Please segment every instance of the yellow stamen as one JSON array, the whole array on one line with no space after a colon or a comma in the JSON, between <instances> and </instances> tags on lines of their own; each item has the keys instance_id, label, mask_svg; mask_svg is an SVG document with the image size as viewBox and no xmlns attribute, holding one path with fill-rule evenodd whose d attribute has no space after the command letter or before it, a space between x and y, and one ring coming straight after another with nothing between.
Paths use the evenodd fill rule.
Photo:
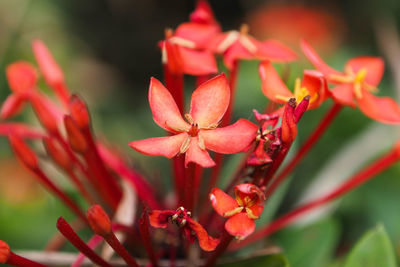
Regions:
<instances>
[{"instance_id":1,"label":"yellow stamen","mask_svg":"<svg viewBox=\"0 0 400 267\"><path fill-rule=\"evenodd\" d=\"M247 206L245 209L247 214L250 219L254 219L254 220L259 218L258 216L254 215L253 211L249 208Z\"/></svg>"},{"instance_id":2,"label":"yellow stamen","mask_svg":"<svg viewBox=\"0 0 400 267\"><path fill-rule=\"evenodd\" d=\"M169 37L169 41L174 44L176 44L180 46L193 49L196 48L196 44L194 42L180 37L175 36L170 38Z\"/></svg>"},{"instance_id":3,"label":"yellow stamen","mask_svg":"<svg viewBox=\"0 0 400 267\"><path fill-rule=\"evenodd\" d=\"M367 72L368 71L364 68L360 69L362 70L359 70L354 79L354 82L362 83L364 80L366 76Z\"/></svg>"},{"instance_id":4,"label":"yellow stamen","mask_svg":"<svg viewBox=\"0 0 400 267\"><path fill-rule=\"evenodd\" d=\"M230 217L241 212L243 209L243 207L239 207L237 208L236 208L230 211L224 213L224 217Z\"/></svg>"},{"instance_id":5,"label":"yellow stamen","mask_svg":"<svg viewBox=\"0 0 400 267\"><path fill-rule=\"evenodd\" d=\"M287 102L289 101L290 97L288 97L280 95L275 95L275 98L282 101Z\"/></svg>"},{"instance_id":6,"label":"yellow stamen","mask_svg":"<svg viewBox=\"0 0 400 267\"><path fill-rule=\"evenodd\" d=\"M221 53L225 52L225 50L229 48L239 37L240 36L239 32L235 31L230 31L227 35L225 39L220 43L217 49L218 52Z\"/></svg>"},{"instance_id":7,"label":"yellow stamen","mask_svg":"<svg viewBox=\"0 0 400 267\"><path fill-rule=\"evenodd\" d=\"M189 135L182 144L180 148L179 154L180 153L181 154L185 153L188 149L190 145L190 141L191 137Z\"/></svg>"},{"instance_id":8,"label":"yellow stamen","mask_svg":"<svg viewBox=\"0 0 400 267\"><path fill-rule=\"evenodd\" d=\"M204 139L203 139L201 134L200 133L199 131L198 136L198 143L199 147L203 150L205 150L205 148Z\"/></svg>"}]
</instances>

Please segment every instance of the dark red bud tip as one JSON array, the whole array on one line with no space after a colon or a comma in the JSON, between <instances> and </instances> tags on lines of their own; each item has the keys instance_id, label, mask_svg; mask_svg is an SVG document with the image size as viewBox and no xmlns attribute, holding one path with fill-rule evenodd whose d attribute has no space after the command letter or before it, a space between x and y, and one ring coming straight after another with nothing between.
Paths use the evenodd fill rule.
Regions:
<instances>
[{"instance_id":1,"label":"dark red bud tip","mask_svg":"<svg viewBox=\"0 0 400 267\"><path fill-rule=\"evenodd\" d=\"M86 214L91 228L97 234L104 237L109 235L112 233L111 222L108 216L101 206L99 205L94 205L88 209Z\"/></svg>"},{"instance_id":2,"label":"dark red bud tip","mask_svg":"<svg viewBox=\"0 0 400 267\"><path fill-rule=\"evenodd\" d=\"M296 100L293 98L291 98L285 107L282 119L281 134L281 138L284 143L292 143L295 139L297 135L297 128L295 119L294 115L294 111L296 107Z\"/></svg>"},{"instance_id":3,"label":"dark red bud tip","mask_svg":"<svg viewBox=\"0 0 400 267\"><path fill-rule=\"evenodd\" d=\"M68 136L68 140L70 145L73 150L79 153L84 153L88 150L88 145L84 136L71 116L67 115L64 118L64 123L66 131Z\"/></svg>"},{"instance_id":4,"label":"dark red bud tip","mask_svg":"<svg viewBox=\"0 0 400 267\"><path fill-rule=\"evenodd\" d=\"M70 158L66 152L49 137L47 137L43 139L43 142L48 155L52 158L54 162L62 168L67 170L71 169L72 165Z\"/></svg>"},{"instance_id":5,"label":"dark red bud tip","mask_svg":"<svg viewBox=\"0 0 400 267\"><path fill-rule=\"evenodd\" d=\"M12 148L18 159L29 169L34 170L38 169L38 162L37 157L36 155L24 141L19 136L15 135L9 135L9 141Z\"/></svg>"},{"instance_id":6,"label":"dark red bud tip","mask_svg":"<svg viewBox=\"0 0 400 267\"><path fill-rule=\"evenodd\" d=\"M79 128L83 129L88 127L89 126L90 118L89 113L87 107L85 103L80 97L76 95L72 95L70 98L69 105L70 114L78 126Z\"/></svg>"},{"instance_id":7,"label":"dark red bud tip","mask_svg":"<svg viewBox=\"0 0 400 267\"><path fill-rule=\"evenodd\" d=\"M298 122L307 110L307 109L309 105L310 97L309 95L305 97L304 97L302 101L299 103L294 112L295 120L297 124Z\"/></svg>"},{"instance_id":8,"label":"dark red bud tip","mask_svg":"<svg viewBox=\"0 0 400 267\"><path fill-rule=\"evenodd\" d=\"M10 255L10 249L8 244L1 240L0 241L0 262L1 264L5 264L7 261Z\"/></svg>"}]
</instances>

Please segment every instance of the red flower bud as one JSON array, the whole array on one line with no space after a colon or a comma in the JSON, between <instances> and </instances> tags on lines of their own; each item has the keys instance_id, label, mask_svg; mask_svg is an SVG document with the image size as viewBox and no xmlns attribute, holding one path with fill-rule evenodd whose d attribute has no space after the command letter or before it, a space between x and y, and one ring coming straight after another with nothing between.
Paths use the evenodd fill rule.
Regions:
<instances>
[{"instance_id":1,"label":"red flower bud","mask_svg":"<svg viewBox=\"0 0 400 267\"><path fill-rule=\"evenodd\" d=\"M83 129L88 127L89 126L90 118L89 113L87 107L85 103L80 97L76 95L72 95L69 101L69 108L71 117L73 118L79 128Z\"/></svg>"},{"instance_id":2,"label":"red flower bud","mask_svg":"<svg viewBox=\"0 0 400 267\"><path fill-rule=\"evenodd\" d=\"M296 137L297 133L297 128L295 119L294 115L294 111L296 107L296 102L295 98L291 98L287 104L286 103L282 119L282 127L281 125L282 130L281 134L281 138L284 143L290 143L294 141Z\"/></svg>"},{"instance_id":3,"label":"red flower bud","mask_svg":"<svg viewBox=\"0 0 400 267\"><path fill-rule=\"evenodd\" d=\"M108 236L112 233L111 222L108 216L101 206L99 205L92 205L87 211L87 216L90 226L95 233L101 236Z\"/></svg>"},{"instance_id":4,"label":"red flower bud","mask_svg":"<svg viewBox=\"0 0 400 267\"><path fill-rule=\"evenodd\" d=\"M11 146L19 160L29 169L34 170L38 169L38 162L36 154L30 149L30 148L19 136L15 135L10 135L9 137L9 141Z\"/></svg>"},{"instance_id":5,"label":"red flower bud","mask_svg":"<svg viewBox=\"0 0 400 267\"><path fill-rule=\"evenodd\" d=\"M88 150L88 145L84 136L74 121L71 116L67 115L64 118L64 123L66 131L68 136L68 140L70 145L73 150L79 153L84 153Z\"/></svg>"},{"instance_id":6,"label":"red flower bud","mask_svg":"<svg viewBox=\"0 0 400 267\"><path fill-rule=\"evenodd\" d=\"M8 244L1 240L0 241L0 262L1 264L5 264L7 261L10 255L10 249Z\"/></svg>"},{"instance_id":7,"label":"red flower bud","mask_svg":"<svg viewBox=\"0 0 400 267\"><path fill-rule=\"evenodd\" d=\"M307 110L309 105L310 100L310 96L305 96L302 101L299 103L294 112L295 120L297 124L298 122Z\"/></svg>"},{"instance_id":8,"label":"red flower bud","mask_svg":"<svg viewBox=\"0 0 400 267\"><path fill-rule=\"evenodd\" d=\"M37 95L33 97L31 102L33 106L33 108L38 118L41 123L46 129L48 131L51 133L57 132L58 131L57 120L53 113L51 112L51 108L47 106L45 99Z\"/></svg>"},{"instance_id":9,"label":"red flower bud","mask_svg":"<svg viewBox=\"0 0 400 267\"><path fill-rule=\"evenodd\" d=\"M0 115L1 119L5 120L12 117L16 115L21 111L23 106L25 102L19 95L15 94L10 94L3 103L2 108L1 106Z\"/></svg>"},{"instance_id":10,"label":"red flower bud","mask_svg":"<svg viewBox=\"0 0 400 267\"><path fill-rule=\"evenodd\" d=\"M54 140L48 137L47 137L43 139L43 142L48 155L54 160L54 162L62 168L67 170L71 168L72 167L72 163L69 156L68 155L62 148L53 141Z\"/></svg>"},{"instance_id":11,"label":"red flower bud","mask_svg":"<svg viewBox=\"0 0 400 267\"><path fill-rule=\"evenodd\" d=\"M37 80L37 74L36 70L29 62L19 61L14 63L7 66L6 71L7 80L11 90L16 93L25 93L29 90L33 89L36 84Z\"/></svg>"}]
</instances>

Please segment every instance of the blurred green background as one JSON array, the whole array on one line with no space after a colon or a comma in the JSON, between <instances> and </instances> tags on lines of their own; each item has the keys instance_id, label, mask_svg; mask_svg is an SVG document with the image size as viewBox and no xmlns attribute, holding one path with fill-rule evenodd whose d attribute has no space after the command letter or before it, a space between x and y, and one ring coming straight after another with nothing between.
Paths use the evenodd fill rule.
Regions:
<instances>
[{"instance_id":1,"label":"blurred green background","mask_svg":"<svg viewBox=\"0 0 400 267\"><path fill-rule=\"evenodd\" d=\"M46 43L65 72L69 88L83 96L90 105L95 131L120 146L135 166L147 174L150 180L160 179L169 188L169 161L163 158L142 156L130 150L127 145L128 141L163 135L163 131L153 122L147 100L148 81L152 75L162 80L160 57L157 45L166 27L175 27L186 20L194 7L193 1L77 0L1 0L0 5L0 100L4 100L10 92L5 77L5 66L16 60L34 61L30 45L33 38L40 38ZM311 40L332 66L341 69L348 58L366 54L384 57L388 64L379 94L393 96L398 102L400 93L400 71L395 63L400 51L396 27L400 26L400 2L395 0L367 1L306 1L216 0L210 2L224 30L238 28L242 22L250 23L250 31L261 37L280 38L298 52L297 40L302 36ZM310 266L326 266L335 258L339 258L369 229L380 223L384 225L398 253L400 253L400 167L399 164L345 197L334 207L314 220L305 221L273 236L273 242L289 253L292 266L304 266L303 258L312 255L317 259ZM290 183L280 194L282 204L267 206L269 216L280 214L290 209L303 199L317 195L341 181L388 149L399 136L399 126L383 126L367 118L357 110L345 108L328 131L293 175ZM58 216L73 217L62 205L38 186L13 158L6 140L2 137L0 144L0 237L16 249L41 249L55 232L55 223ZM242 62L235 106L235 117L252 118L252 108L262 111L268 100L261 93L256 62ZM307 112L299 127L298 145L306 138L332 103L328 101L320 110ZM292 64L288 84L291 89L294 79L302 74L302 69L312 67L303 59ZM234 168L237 157L228 157L223 177L227 178ZM16 119L37 124L31 112L26 112ZM71 188L56 170L49 170L53 178ZM296 9L295 15L287 16L284 9L273 10L276 6ZM188 77L186 91L187 96L194 90L192 78ZM323 182L319 186L309 187L317 180ZM319 240L323 240L326 244L316 248ZM75 197L80 198L70 189L69 193ZM266 19L268 13L272 18Z\"/></svg>"}]
</instances>

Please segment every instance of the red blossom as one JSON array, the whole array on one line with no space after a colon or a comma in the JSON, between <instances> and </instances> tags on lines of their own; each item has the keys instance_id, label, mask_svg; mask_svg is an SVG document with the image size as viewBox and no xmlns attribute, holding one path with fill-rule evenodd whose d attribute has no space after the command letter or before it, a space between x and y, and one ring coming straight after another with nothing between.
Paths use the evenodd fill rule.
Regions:
<instances>
[{"instance_id":1,"label":"red blossom","mask_svg":"<svg viewBox=\"0 0 400 267\"><path fill-rule=\"evenodd\" d=\"M226 154L231 154L241 152L247 149L251 142L256 138L257 126L242 118L232 125L221 128L217 127L228 107L230 94L227 78L222 74L202 84L193 92L191 102L191 108L189 113L185 115L187 122L183 119L173 98L167 89L156 79L152 78L149 91L149 99L154 121L161 127L175 135L166 137L152 138L139 141L133 141L129 145L136 150L147 155L158 156L164 156L170 159L178 154L185 154L185 166L192 162L207 168L215 165L206 149L219 153Z\"/></svg>"},{"instance_id":2,"label":"red blossom","mask_svg":"<svg viewBox=\"0 0 400 267\"><path fill-rule=\"evenodd\" d=\"M193 241L193 235L197 236L198 241L201 248L206 251L211 251L216 248L220 241L219 239L209 236L206 230L197 222L191 218L191 212L180 206L176 211L172 210L153 210L149 215L150 225L156 228L166 228L169 222L175 222L178 226L183 228L186 237L189 241Z\"/></svg>"},{"instance_id":3,"label":"red blossom","mask_svg":"<svg viewBox=\"0 0 400 267\"><path fill-rule=\"evenodd\" d=\"M262 91L266 97L272 101L282 104L286 103L291 98L295 98L298 105L306 96L310 96L310 102L308 106L309 109L314 109L319 107L330 95L325 78L322 73L314 70L304 70L303 79L298 78L296 79L295 88L293 93L288 89L273 66L270 61L264 61L260 64L259 71L262 83Z\"/></svg>"},{"instance_id":4,"label":"red blossom","mask_svg":"<svg viewBox=\"0 0 400 267\"><path fill-rule=\"evenodd\" d=\"M214 188L209 196L212 206L219 215L230 218L225 223L225 230L239 240L242 240L254 232L255 228L254 220L259 218L264 208L265 195L260 188L252 184L241 184L236 186L235 187L235 193L236 199L234 199L218 188Z\"/></svg>"},{"instance_id":5,"label":"red blossom","mask_svg":"<svg viewBox=\"0 0 400 267\"><path fill-rule=\"evenodd\" d=\"M378 57L356 57L349 60L345 65L344 72L340 72L327 65L304 39L301 43L301 47L308 60L320 71L324 74L328 82L336 86L330 90L333 98L338 104L355 107L357 103L361 111L367 116L375 120L383 123L394 124L400 123L400 108L394 100L388 97L378 97L371 94L378 91L377 87L383 75L384 69L384 63L382 59Z\"/></svg>"}]
</instances>

